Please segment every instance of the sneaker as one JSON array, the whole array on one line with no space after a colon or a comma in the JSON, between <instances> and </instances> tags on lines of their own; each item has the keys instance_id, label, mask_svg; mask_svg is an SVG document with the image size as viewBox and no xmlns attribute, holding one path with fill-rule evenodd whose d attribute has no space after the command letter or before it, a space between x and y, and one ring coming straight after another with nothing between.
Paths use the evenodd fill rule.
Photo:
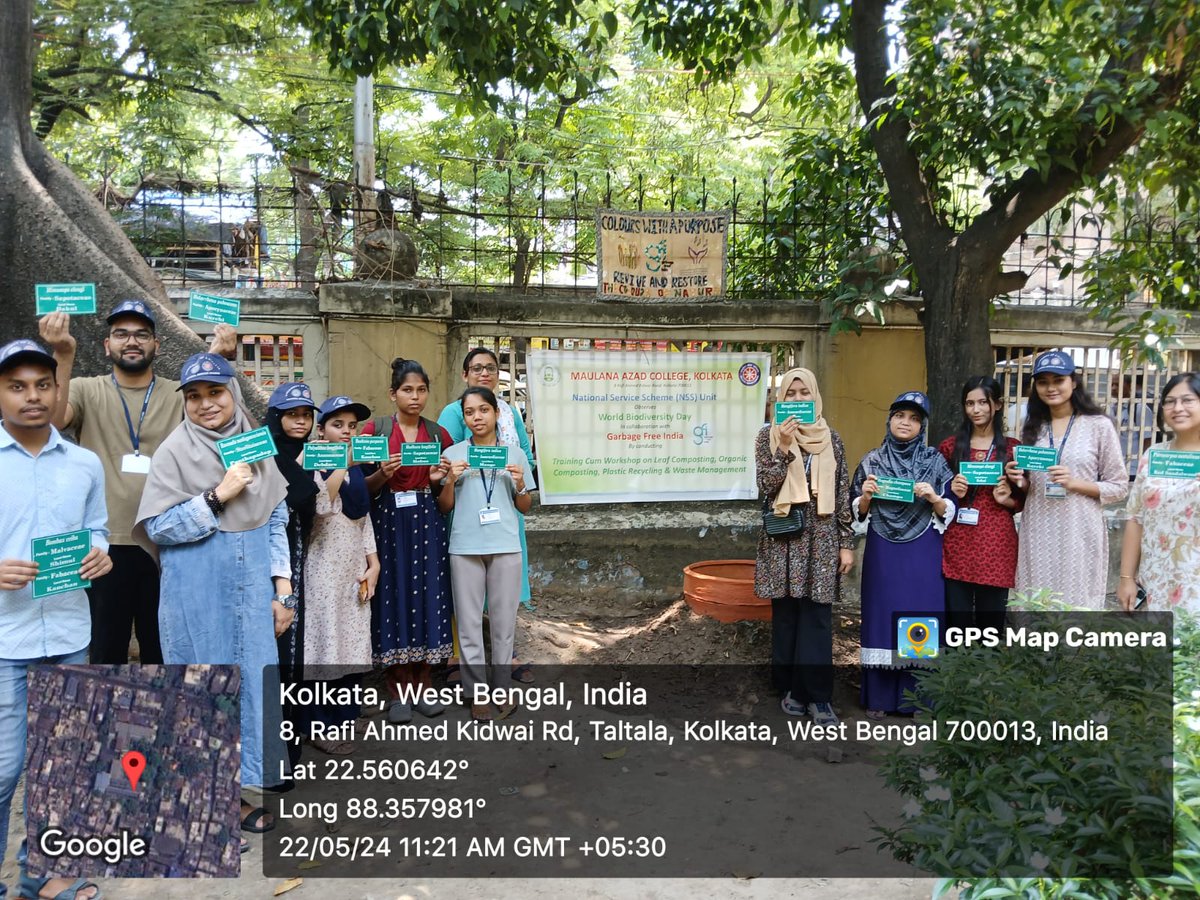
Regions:
<instances>
[{"instance_id":1,"label":"sneaker","mask_svg":"<svg viewBox=\"0 0 1200 900\"><path fill-rule=\"evenodd\" d=\"M830 703L826 702L819 703L808 703L807 708L808 714L813 717L814 724L822 726L835 726L839 724L839 720L834 712Z\"/></svg>"},{"instance_id":2,"label":"sneaker","mask_svg":"<svg viewBox=\"0 0 1200 900\"><path fill-rule=\"evenodd\" d=\"M806 705L792 699L789 691L782 699L780 705L784 713L791 716L801 717L807 714L808 710Z\"/></svg>"},{"instance_id":3,"label":"sneaker","mask_svg":"<svg viewBox=\"0 0 1200 900\"><path fill-rule=\"evenodd\" d=\"M402 724L410 722L413 718L412 711L412 707L407 703L400 700L395 700L391 702L388 711L388 722L395 724Z\"/></svg>"},{"instance_id":4,"label":"sneaker","mask_svg":"<svg viewBox=\"0 0 1200 900\"><path fill-rule=\"evenodd\" d=\"M437 701L431 702L419 701L414 705L414 709L423 716L431 718L441 715L445 712L445 706Z\"/></svg>"}]
</instances>

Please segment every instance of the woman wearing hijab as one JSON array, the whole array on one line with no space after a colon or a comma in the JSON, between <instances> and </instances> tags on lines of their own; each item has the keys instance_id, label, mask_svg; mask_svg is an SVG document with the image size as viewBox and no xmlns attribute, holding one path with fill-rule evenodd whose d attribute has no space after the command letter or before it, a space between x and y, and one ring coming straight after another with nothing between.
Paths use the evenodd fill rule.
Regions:
<instances>
[{"instance_id":1,"label":"woman wearing hijab","mask_svg":"<svg viewBox=\"0 0 1200 900\"><path fill-rule=\"evenodd\" d=\"M294 625L277 638L281 678L288 682L298 681L302 678L304 629L304 563L315 514L318 489L310 473L304 470L299 460L313 427L316 408L309 385L297 382L284 382L274 390L269 401L265 424L271 434L277 449L275 464L287 482L286 502L288 511L287 533L293 592L299 601L295 611ZM286 720L295 722L303 718L296 715L301 712L285 703L284 713ZM292 744L293 764L298 756L299 743Z\"/></svg>"},{"instance_id":2,"label":"woman wearing hijab","mask_svg":"<svg viewBox=\"0 0 1200 900\"><path fill-rule=\"evenodd\" d=\"M314 666L336 667L328 679L335 688L352 687L359 681L360 673L372 669L371 601L379 579L380 567L370 515L371 498L361 467L353 466L311 474L319 490L305 573L307 618L309 627L304 638L304 657L310 672ZM320 406L318 420L320 440L348 444L358 431L359 422L370 417L369 409L343 395L330 398ZM334 727L357 718L360 710L356 702L341 706L324 706L317 712L322 724ZM313 737L312 745L331 755L347 755L355 749L353 742Z\"/></svg>"},{"instance_id":3,"label":"woman wearing hijab","mask_svg":"<svg viewBox=\"0 0 1200 900\"><path fill-rule=\"evenodd\" d=\"M786 372L780 384L783 401L814 401L815 422L802 425L794 415L780 424L764 425L757 436L755 452L758 487L772 515L786 518L794 507L803 510L804 526L798 533L776 537L761 529L756 558L755 594L772 600L772 661L774 681L782 694L781 707L790 716L812 715L816 725L837 725L838 719L832 708L832 604L840 599L840 577L848 573L853 565L853 537L844 446L839 435L829 427L823 416L823 404L815 376L809 369L797 368Z\"/></svg>"},{"instance_id":4,"label":"woman wearing hijab","mask_svg":"<svg viewBox=\"0 0 1200 900\"><path fill-rule=\"evenodd\" d=\"M266 785L264 751L272 766L266 773L273 784L285 755L277 727L264 729L264 668L277 662L276 637L291 626L296 601L292 591L287 538L287 483L272 459L224 466L216 443L255 428L243 407L233 368L221 357L201 352L186 360L181 376L186 418L156 450L137 516L134 538L160 562L162 599L159 614L164 660L168 664L237 664L241 672L241 783L243 788ZM257 833L274 827L263 810L243 801L243 829ZM264 730L271 745L264 747Z\"/></svg>"},{"instance_id":5,"label":"woman wearing hijab","mask_svg":"<svg viewBox=\"0 0 1200 900\"><path fill-rule=\"evenodd\" d=\"M861 587L862 605L860 661L863 666L861 700L869 718L881 719L888 713L912 711L902 693L916 687L911 673L897 665L893 648L899 650L897 614L904 618L937 618L944 613L944 580L942 572L942 536L956 509L948 494L952 475L942 454L924 442L930 406L924 393L913 391L900 394L889 408L888 430L881 446L868 452L856 470L851 490L854 518L868 523ZM882 477L912 483L912 501L876 499ZM920 632L913 633L913 646L923 646L924 641L916 639Z\"/></svg>"}]
</instances>

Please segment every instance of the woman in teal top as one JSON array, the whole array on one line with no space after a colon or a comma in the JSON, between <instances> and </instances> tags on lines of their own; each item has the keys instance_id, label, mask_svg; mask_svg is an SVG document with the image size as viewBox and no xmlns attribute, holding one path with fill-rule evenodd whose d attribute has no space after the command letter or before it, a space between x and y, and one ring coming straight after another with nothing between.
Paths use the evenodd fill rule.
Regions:
<instances>
[{"instance_id":1,"label":"woman in teal top","mask_svg":"<svg viewBox=\"0 0 1200 900\"><path fill-rule=\"evenodd\" d=\"M496 394L499 378L499 366L496 354L485 347L476 347L468 352L463 362L463 377L468 387L483 387ZM532 481L533 458L528 434L519 411L497 396L499 410L496 427L497 440L506 445L519 448L530 463L530 480ZM460 401L455 400L445 407L438 418L438 423L456 443L465 440L470 434L465 422ZM528 571L528 556L524 516L519 516L518 529L522 557L520 603L527 608L532 608L531 593ZM526 683L533 681L533 675L527 664L514 663L513 675L516 680Z\"/></svg>"}]
</instances>

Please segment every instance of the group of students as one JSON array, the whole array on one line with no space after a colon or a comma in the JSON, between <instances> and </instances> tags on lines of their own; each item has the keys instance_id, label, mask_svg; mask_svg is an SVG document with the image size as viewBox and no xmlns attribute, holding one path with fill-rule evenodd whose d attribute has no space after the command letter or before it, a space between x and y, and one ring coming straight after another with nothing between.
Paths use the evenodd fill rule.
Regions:
<instances>
[{"instance_id":1,"label":"group of students","mask_svg":"<svg viewBox=\"0 0 1200 900\"><path fill-rule=\"evenodd\" d=\"M66 314L49 314L39 324L51 352L30 339L0 347L0 478L14 489L0 508L0 776L0 860L25 746L25 675L28 665L47 662L126 663L133 629L142 663L241 665L242 826L252 832L275 827L253 792L281 781L264 761L289 758L278 727L292 711L271 704L280 691L264 679L301 680L334 665L347 681L381 667L394 699L387 713L392 722L409 721L414 711L399 686L430 683L430 667L452 657L457 634L464 686L488 681L482 619L488 609L493 684L533 680L531 669L512 662L517 608L530 599L523 515L533 503L529 441L519 412L496 396L500 367L493 351L476 347L463 362L466 391L432 422L424 417L430 379L417 361L398 359L391 364L390 411L372 420L369 408L341 394L318 405L305 383L283 383L272 393L264 425L274 439L275 457L225 465L217 443L259 428L243 401L233 365L237 333L219 325L209 351L188 358L177 382L157 375L153 365L160 346L153 309L141 300L126 300L111 310L104 348L113 370L100 376L71 379L76 347ZM92 546L79 572L92 586L33 599L39 566L29 558L32 539L88 529ZM356 434L387 436L388 460L321 472L304 468L304 447L311 440L349 443ZM97 897L91 882L26 877L22 872L21 896ZM470 468L471 445L508 447L503 469ZM414 441L441 445L436 464L404 465L401 447ZM354 752L353 743L316 740L314 746L333 755ZM332 721L356 717L359 710L318 709L314 716ZM485 702L471 707L482 720L508 712ZM436 704L416 703L416 711L430 717L444 711ZM63 440L59 428L73 428L78 444Z\"/></svg>"},{"instance_id":2,"label":"group of students","mask_svg":"<svg viewBox=\"0 0 1200 900\"><path fill-rule=\"evenodd\" d=\"M896 616L934 616L951 626L1002 627L1010 589L1029 595L1044 590L1077 608L1103 609L1110 561L1103 508L1129 496L1117 596L1120 608L1200 611L1200 480L1150 475L1150 452L1157 450L1200 452L1200 374L1182 373L1166 381L1157 413L1158 430L1171 436L1143 452L1131 488L1115 425L1088 395L1069 353L1050 350L1037 356L1020 441L1004 434L1002 385L988 375L973 376L962 386L962 426L935 449L925 442L931 404L921 391L903 392L891 403L882 445L867 452L850 479L841 437L825 423L816 376L805 368L792 369L781 378L779 401L814 400L816 422L802 425L795 417L761 428L756 443L757 481L767 514L786 518L796 506L804 511L803 528L791 534L771 535L764 524L757 547L756 594L773 601L773 673L784 712L830 726L838 721L833 709L831 604L840 598L840 579L852 568L855 525L866 532L861 583L861 703L870 719L913 710L904 693L916 687L911 670L896 665ZM1056 461L1044 470L1023 470L1013 456L1018 444L1056 449ZM1003 474L995 484L968 483L962 463L1001 462ZM882 478L912 483L912 500L879 498Z\"/></svg>"}]
</instances>

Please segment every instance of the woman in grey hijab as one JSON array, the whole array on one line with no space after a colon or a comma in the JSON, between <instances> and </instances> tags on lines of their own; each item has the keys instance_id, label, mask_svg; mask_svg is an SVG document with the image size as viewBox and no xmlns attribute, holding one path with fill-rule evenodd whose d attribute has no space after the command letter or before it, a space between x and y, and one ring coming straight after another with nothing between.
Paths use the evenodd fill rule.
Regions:
<instances>
[{"instance_id":1,"label":"woman in grey hijab","mask_svg":"<svg viewBox=\"0 0 1200 900\"><path fill-rule=\"evenodd\" d=\"M290 627L294 613L287 535L286 482L271 456L252 464L237 462L225 468L217 442L255 429L244 408L233 368L221 357L204 353L189 358L183 367L180 390L184 392L185 418L156 451L137 516L134 538L159 561L161 573L160 626L164 658L167 664L238 664L241 668L241 782L243 789L281 781L280 763L287 758L276 727L267 729L272 746L263 747L264 711L277 707L278 687L264 697L264 666L278 663L275 637ZM243 829L262 832L272 827L263 809L242 801Z\"/></svg>"}]
</instances>

